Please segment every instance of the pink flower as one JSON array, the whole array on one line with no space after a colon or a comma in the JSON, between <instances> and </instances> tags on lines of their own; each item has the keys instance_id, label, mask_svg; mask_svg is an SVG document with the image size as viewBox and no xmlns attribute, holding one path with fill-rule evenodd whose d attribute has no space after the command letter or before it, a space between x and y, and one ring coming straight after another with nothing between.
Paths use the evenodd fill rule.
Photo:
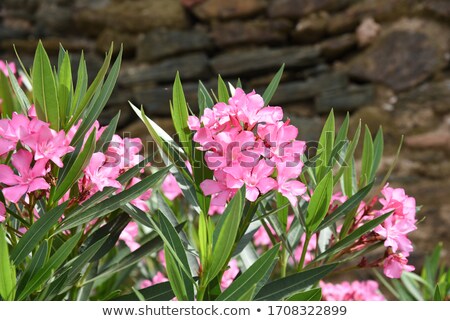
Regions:
<instances>
[{"instance_id":1,"label":"pink flower","mask_svg":"<svg viewBox=\"0 0 450 321\"><path fill-rule=\"evenodd\" d=\"M223 171L229 174L226 179L227 187L238 189L245 184L246 186L246 198L250 201L255 201L258 197L260 193L264 194L271 190L275 189L277 187L277 183L271 176L274 170L274 168L266 164L266 160L260 160L256 166L252 168L243 167L239 166L227 167Z\"/></svg>"},{"instance_id":2,"label":"pink flower","mask_svg":"<svg viewBox=\"0 0 450 321\"><path fill-rule=\"evenodd\" d=\"M227 201L233 197L237 191L237 189L232 189L227 187L226 182L226 178L227 174L221 170L217 170L214 174L216 180L207 179L200 183L200 187L205 195L212 195L211 204L213 206L224 207Z\"/></svg>"},{"instance_id":3,"label":"pink flower","mask_svg":"<svg viewBox=\"0 0 450 321\"><path fill-rule=\"evenodd\" d=\"M139 154L143 146L141 139L137 138L131 138L125 137L123 140L119 135L114 135L111 141L105 154L107 157L107 161L111 166L115 166L126 170L138 164L143 160L143 156Z\"/></svg>"},{"instance_id":4,"label":"pink flower","mask_svg":"<svg viewBox=\"0 0 450 321\"><path fill-rule=\"evenodd\" d=\"M106 157L102 152L98 152L93 154L89 164L84 170L86 182L83 183L87 190L91 190L93 193L97 190L102 191L106 187L110 187L121 188L122 186L116 179L119 175L119 167L115 166L105 165Z\"/></svg>"},{"instance_id":5,"label":"pink flower","mask_svg":"<svg viewBox=\"0 0 450 321\"><path fill-rule=\"evenodd\" d=\"M222 291L229 287L240 271L236 260L232 259L229 263L229 267L224 273L221 280L221 289Z\"/></svg>"},{"instance_id":6,"label":"pink flower","mask_svg":"<svg viewBox=\"0 0 450 321\"><path fill-rule=\"evenodd\" d=\"M1 70L4 74L4 75L8 77L9 73L8 72L8 65L14 75L17 72L16 67L14 63L14 62L9 63L7 64L2 60L0 60L0 72Z\"/></svg>"},{"instance_id":7,"label":"pink flower","mask_svg":"<svg viewBox=\"0 0 450 321\"><path fill-rule=\"evenodd\" d=\"M384 260L384 273L387 277L392 278L400 278L402 274L403 271L409 271L407 272L413 271L415 270L414 266L410 265L407 265L408 261L406 257L405 257L400 253L394 253L390 255Z\"/></svg>"},{"instance_id":8,"label":"pink flower","mask_svg":"<svg viewBox=\"0 0 450 321\"><path fill-rule=\"evenodd\" d=\"M27 193L30 193L39 190L47 190L51 187L44 178L47 172L46 168L47 160L37 160L32 168L31 165L33 157L31 153L25 150L21 149L14 154L11 160L12 164L17 171L19 175L15 175L12 169L6 165L0 165L0 182L10 186L3 189L3 193L6 199L11 202L17 203L21 197Z\"/></svg>"},{"instance_id":9,"label":"pink flower","mask_svg":"<svg viewBox=\"0 0 450 321\"><path fill-rule=\"evenodd\" d=\"M5 206L1 201L0 203L0 222L6 221L5 220L6 214L6 210Z\"/></svg>"},{"instance_id":10,"label":"pink flower","mask_svg":"<svg viewBox=\"0 0 450 321\"><path fill-rule=\"evenodd\" d=\"M322 289L322 300L327 301L384 301L385 299L383 295L379 292L379 286L377 282L372 280L364 281L343 282L339 284L325 283L327 282L320 281L320 286Z\"/></svg>"},{"instance_id":11,"label":"pink flower","mask_svg":"<svg viewBox=\"0 0 450 321\"><path fill-rule=\"evenodd\" d=\"M182 195L182 191L179 186L173 174L169 173L166 177L161 185L161 190L164 195L170 200L172 201L179 196Z\"/></svg>"},{"instance_id":12,"label":"pink flower","mask_svg":"<svg viewBox=\"0 0 450 321\"><path fill-rule=\"evenodd\" d=\"M400 221L396 220L395 216L390 216L380 225L375 228L374 231L385 238L384 246L391 247L394 252L397 252L398 250L406 255L414 250L413 249L411 241L408 239L406 234L416 229L415 225L405 225Z\"/></svg>"},{"instance_id":13,"label":"pink flower","mask_svg":"<svg viewBox=\"0 0 450 321\"><path fill-rule=\"evenodd\" d=\"M64 130L57 132L47 127L41 126L39 132L31 134L22 141L31 148L35 152L34 156L35 160L43 159L48 161L49 159L59 167L63 167L63 164L61 158L68 153L72 152L75 149L68 144Z\"/></svg>"},{"instance_id":14,"label":"pink flower","mask_svg":"<svg viewBox=\"0 0 450 321\"><path fill-rule=\"evenodd\" d=\"M125 228L122 232L119 237L119 241L120 240L124 241L126 245L130 248L131 252L136 250L141 246L135 240L138 235L138 227L137 223L133 222L130 222Z\"/></svg>"},{"instance_id":15,"label":"pink flower","mask_svg":"<svg viewBox=\"0 0 450 321\"><path fill-rule=\"evenodd\" d=\"M289 167L284 163L278 163L277 166L278 174L277 179L278 187L278 191L289 200L292 206L297 206L298 201L297 197L305 193L306 191L306 186L297 179L301 172L302 166L301 162L299 165L293 167Z\"/></svg>"}]
</instances>

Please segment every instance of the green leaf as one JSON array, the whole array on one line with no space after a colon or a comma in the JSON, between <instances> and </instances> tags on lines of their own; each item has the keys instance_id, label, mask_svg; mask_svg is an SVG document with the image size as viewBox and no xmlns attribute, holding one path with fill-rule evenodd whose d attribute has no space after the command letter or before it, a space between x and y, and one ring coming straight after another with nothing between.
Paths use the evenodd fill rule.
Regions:
<instances>
[{"instance_id":1,"label":"green leaf","mask_svg":"<svg viewBox=\"0 0 450 321\"><path fill-rule=\"evenodd\" d=\"M78 81L76 90L75 97L80 100L79 104L75 99L74 103L76 108L72 107L72 117L66 127L67 131L73 124L77 122L99 87L102 84L110 65L111 60L113 52L113 47L112 43L103 64L94 80L87 90L83 95L82 90L84 86L84 76L87 82L87 73L85 68L84 57L80 58L79 70L78 74L84 74L83 80L80 84L80 91L81 92L77 93L78 89ZM119 53L119 55L117 59L121 58ZM92 120L93 122L96 118ZM79 96L76 95L79 94Z\"/></svg>"},{"instance_id":2,"label":"green leaf","mask_svg":"<svg viewBox=\"0 0 450 321\"><path fill-rule=\"evenodd\" d=\"M199 104L199 109L200 113L199 114L200 116L203 115L205 107L206 108L212 108L210 107L214 106L214 101L208 91L204 85L200 80L199 82L198 89L198 93L199 99L199 101L201 96L204 100L202 104Z\"/></svg>"},{"instance_id":3,"label":"green leaf","mask_svg":"<svg viewBox=\"0 0 450 321\"><path fill-rule=\"evenodd\" d=\"M322 295L321 288L315 288L313 289L295 294L287 299L286 301L321 301Z\"/></svg>"},{"instance_id":4,"label":"green leaf","mask_svg":"<svg viewBox=\"0 0 450 321\"><path fill-rule=\"evenodd\" d=\"M273 248L266 252L228 287L217 299L219 301L230 301L237 300L244 295L249 288L255 287L259 290L267 280L277 261L277 256L280 246L276 244Z\"/></svg>"},{"instance_id":5,"label":"green leaf","mask_svg":"<svg viewBox=\"0 0 450 321\"><path fill-rule=\"evenodd\" d=\"M160 212L158 212L159 223L161 231L168 241L169 242L164 245L166 261L166 267L170 284L178 299L183 300L194 300L194 293L193 284L191 283L192 275L186 275L185 271L190 271L190 269L186 254L186 251L179 237L177 232L168 219ZM168 246L169 244L176 253L171 252ZM181 262L183 266L179 266Z\"/></svg>"},{"instance_id":6,"label":"green leaf","mask_svg":"<svg viewBox=\"0 0 450 321\"><path fill-rule=\"evenodd\" d=\"M333 146L334 148L335 128L335 122L334 113L332 109L326 121L320 136L317 154L320 155L318 162L316 165L316 171L317 181L319 181L332 169L328 165L331 157Z\"/></svg>"},{"instance_id":7,"label":"green leaf","mask_svg":"<svg viewBox=\"0 0 450 321\"><path fill-rule=\"evenodd\" d=\"M66 193L78 180L81 176L84 170L88 165L95 150L96 144L96 138L97 132L95 128L86 141L84 145L80 144L78 150L75 150L72 155L70 155L69 161L65 164L64 169L60 176L60 178L56 187L52 192L49 198L49 203L53 204L63 197ZM81 152L79 148L82 148Z\"/></svg>"},{"instance_id":8,"label":"green leaf","mask_svg":"<svg viewBox=\"0 0 450 321\"><path fill-rule=\"evenodd\" d=\"M340 206L324 219L317 229L319 231L329 226L337 221L341 217L352 211L354 209L358 207L360 203L368 193L369 193L373 186L374 182L371 182L348 199Z\"/></svg>"},{"instance_id":9,"label":"green leaf","mask_svg":"<svg viewBox=\"0 0 450 321\"><path fill-rule=\"evenodd\" d=\"M107 150L110 144L112 138L116 131L121 112L119 111L116 115L109 123L107 127L103 132L96 144L95 152L101 151L101 152L105 153Z\"/></svg>"},{"instance_id":10,"label":"green leaf","mask_svg":"<svg viewBox=\"0 0 450 321\"><path fill-rule=\"evenodd\" d=\"M12 263L9 254L8 245L5 231L3 225L0 224L0 295L3 300L14 300L15 296L16 280L16 272L15 267Z\"/></svg>"},{"instance_id":11,"label":"green leaf","mask_svg":"<svg viewBox=\"0 0 450 321\"><path fill-rule=\"evenodd\" d=\"M369 179L370 181L374 179L383 154L384 147L384 143L382 127L380 125L380 127L374 140L374 152L371 173Z\"/></svg>"},{"instance_id":12,"label":"green leaf","mask_svg":"<svg viewBox=\"0 0 450 321\"><path fill-rule=\"evenodd\" d=\"M222 102L227 103L230 97L229 94L227 86L224 81L220 75L218 75L218 98L219 102Z\"/></svg>"},{"instance_id":13,"label":"green leaf","mask_svg":"<svg viewBox=\"0 0 450 321\"><path fill-rule=\"evenodd\" d=\"M159 183L166 175L170 168L167 167L145 178L136 184L109 198L87 209L83 210L82 206L80 206L76 214L73 214L63 220L56 233L87 223L96 218L100 218L112 212L118 208L133 200Z\"/></svg>"},{"instance_id":14,"label":"green leaf","mask_svg":"<svg viewBox=\"0 0 450 321\"><path fill-rule=\"evenodd\" d=\"M83 232L78 233L70 238L50 257L48 261L30 281L26 285L24 290L20 294L18 298L22 300L34 291L36 290L45 282L50 278L54 271L60 267L71 253L80 239Z\"/></svg>"},{"instance_id":15,"label":"green leaf","mask_svg":"<svg viewBox=\"0 0 450 321\"><path fill-rule=\"evenodd\" d=\"M170 300L175 297L175 295L171 287L170 282L164 282L162 283L156 284L146 288L139 290L139 293L143 296L146 301L166 301ZM137 296L136 293L131 293L126 295L117 297L112 300L114 301L136 301Z\"/></svg>"},{"instance_id":16,"label":"green leaf","mask_svg":"<svg viewBox=\"0 0 450 321\"><path fill-rule=\"evenodd\" d=\"M65 267L70 268L67 280L68 284L72 282L77 278L79 273L85 268L87 263L92 261L92 260L97 253L102 247L105 243L109 236L106 236L101 239L87 248L84 252L66 264Z\"/></svg>"},{"instance_id":17,"label":"green leaf","mask_svg":"<svg viewBox=\"0 0 450 321\"><path fill-rule=\"evenodd\" d=\"M328 211L333 190L333 176L331 171L329 171L325 178L320 181L311 197L307 210L306 221L306 229L309 234L312 234L322 222Z\"/></svg>"},{"instance_id":18,"label":"green leaf","mask_svg":"<svg viewBox=\"0 0 450 321\"><path fill-rule=\"evenodd\" d=\"M54 208L48 212L43 214L28 230L22 237L18 243L14 248L11 254L11 259L13 260L14 264L19 265L38 244L51 229L58 221L64 213L64 211L68 203L66 202Z\"/></svg>"},{"instance_id":19,"label":"green leaf","mask_svg":"<svg viewBox=\"0 0 450 321\"><path fill-rule=\"evenodd\" d=\"M336 136L335 142L335 146L341 142L347 142L348 140L347 138L349 125L350 119L349 113L347 112L346 116Z\"/></svg>"},{"instance_id":20,"label":"green leaf","mask_svg":"<svg viewBox=\"0 0 450 321\"><path fill-rule=\"evenodd\" d=\"M109 99L115 86L119 74L122 58L123 49L122 46L103 86L100 87L94 91L94 95L87 108L83 107L83 110L79 114L73 116L72 120L68 123L73 123L75 118L78 120L82 115L83 120L80 126L74 136L71 143L76 144L80 140L84 139L85 136L99 116ZM89 94L89 88L85 97ZM103 78L99 85L103 83ZM83 101L81 103L82 106Z\"/></svg>"},{"instance_id":21,"label":"green leaf","mask_svg":"<svg viewBox=\"0 0 450 321\"><path fill-rule=\"evenodd\" d=\"M11 118L12 115L14 110L14 100L12 95L11 88L9 84L8 77L6 77L3 72L0 72L0 98L2 101L0 105L2 108L2 118Z\"/></svg>"},{"instance_id":22,"label":"green leaf","mask_svg":"<svg viewBox=\"0 0 450 321\"><path fill-rule=\"evenodd\" d=\"M30 263L21 277L17 289L17 293L21 293L24 289L26 285L30 280L33 277L39 272L46 261L48 253L48 242L44 241L39 248L37 252L33 255Z\"/></svg>"},{"instance_id":23,"label":"green leaf","mask_svg":"<svg viewBox=\"0 0 450 321\"><path fill-rule=\"evenodd\" d=\"M329 273L335 269L338 264L328 264L315 268L296 273L292 275L271 282L264 286L255 297L255 300L262 301L262 300L273 301L281 300L301 291L315 284Z\"/></svg>"},{"instance_id":24,"label":"green leaf","mask_svg":"<svg viewBox=\"0 0 450 321\"><path fill-rule=\"evenodd\" d=\"M178 71L173 85L173 96L171 106L171 113L173 122L180 141L187 155L191 155L191 146L192 142L190 138L190 130L188 126L188 109L180 78Z\"/></svg>"},{"instance_id":25,"label":"green leaf","mask_svg":"<svg viewBox=\"0 0 450 321\"><path fill-rule=\"evenodd\" d=\"M367 125L366 125L365 129L363 149L362 156L361 175L360 180L360 185L364 185L365 184L370 180L373 166L374 149L373 145L372 136L369 129Z\"/></svg>"},{"instance_id":26,"label":"green leaf","mask_svg":"<svg viewBox=\"0 0 450 321\"><path fill-rule=\"evenodd\" d=\"M61 116L62 123L62 127L64 127L67 119L68 119L68 113L70 110L70 106L73 92L72 73L70 58L68 52L66 51L63 56L58 72L58 90L59 108L59 112Z\"/></svg>"},{"instance_id":27,"label":"green leaf","mask_svg":"<svg viewBox=\"0 0 450 321\"><path fill-rule=\"evenodd\" d=\"M11 84L13 90L15 94L22 111L23 114L26 115L28 114L28 109L30 108L31 104L27 96L19 85L17 80L15 76L11 70L9 66L7 66L8 70L9 80Z\"/></svg>"},{"instance_id":28,"label":"green leaf","mask_svg":"<svg viewBox=\"0 0 450 321\"><path fill-rule=\"evenodd\" d=\"M330 256L351 245L358 239L366 233L372 230L386 220L393 212L388 213L380 216L366 223L336 243L331 247L316 257L314 261L317 261Z\"/></svg>"},{"instance_id":29,"label":"green leaf","mask_svg":"<svg viewBox=\"0 0 450 321\"><path fill-rule=\"evenodd\" d=\"M251 301L254 296L256 289L256 285L254 285L251 287L246 289L236 300L237 301Z\"/></svg>"},{"instance_id":30,"label":"green leaf","mask_svg":"<svg viewBox=\"0 0 450 321\"><path fill-rule=\"evenodd\" d=\"M284 63L273 78L263 94L262 98L266 106L269 105L270 101L272 98L277 89L284 71L285 65Z\"/></svg>"},{"instance_id":31,"label":"green leaf","mask_svg":"<svg viewBox=\"0 0 450 321\"><path fill-rule=\"evenodd\" d=\"M361 130L361 121L360 121L355 133L355 134L346 151L343 164L339 169L334 179L334 183L337 183L340 178L344 172L345 171L349 172L349 168L350 166L351 168L353 159L354 153L358 144ZM348 194L347 191L353 186L344 186L345 188L343 190L345 194L345 195L350 196L354 194L352 193Z\"/></svg>"},{"instance_id":32,"label":"green leaf","mask_svg":"<svg viewBox=\"0 0 450 321\"><path fill-rule=\"evenodd\" d=\"M36 51L32 71L32 81L34 102L39 119L50 123L51 127L56 130L60 130L61 121L61 117L57 92L57 89L52 67L48 56L43 46L41 41L39 41Z\"/></svg>"},{"instance_id":33,"label":"green leaf","mask_svg":"<svg viewBox=\"0 0 450 321\"><path fill-rule=\"evenodd\" d=\"M66 116L71 117L79 107L81 100L85 95L87 89L88 81L88 76L86 64L83 51L82 50L79 62L77 74L77 81L73 98L70 108L70 113ZM69 126L66 126L65 130L69 130ZM74 124L77 121L73 121ZM70 119L68 118L66 121Z\"/></svg>"},{"instance_id":34,"label":"green leaf","mask_svg":"<svg viewBox=\"0 0 450 321\"><path fill-rule=\"evenodd\" d=\"M245 198L243 189L240 189L228 204L218 223L214 232L212 256L208 266L207 277L208 282L214 279L223 269L229 260L235 243L244 207Z\"/></svg>"},{"instance_id":35,"label":"green leaf","mask_svg":"<svg viewBox=\"0 0 450 321\"><path fill-rule=\"evenodd\" d=\"M91 262L97 261L108 253L111 249L115 247L122 231L123 231L130 221L129 215L125 213L121 213L109 221L89 236L83 244L82 247L82 251L87 248L94 244L98 241L107 236L107 238L102 247L97 252L91 260Z\"/></svg>"}]
</instances>

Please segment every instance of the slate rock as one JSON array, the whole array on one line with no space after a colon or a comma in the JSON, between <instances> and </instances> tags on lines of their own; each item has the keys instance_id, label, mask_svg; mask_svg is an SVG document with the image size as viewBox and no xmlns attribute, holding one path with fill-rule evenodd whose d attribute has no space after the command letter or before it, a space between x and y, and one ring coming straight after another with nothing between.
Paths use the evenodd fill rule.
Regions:
<instances>
[{"instance_id":1,"label":"slate rock","mask_svg":"<svg viewBox=\"0 0 450 321\"><path fill-rule=\"evenodd\" d=\"M150 82L163 83L172 83L178 70L183 80L195 80L206 77L209 77L211 73L208 64L208 57L203 53L194 53L183 56L167 59L155 64L127 69L123 73L119 78L119 83L123 86L128 87Z\"/></svg>"},{"instance_id":2,"label":"slate rock","mask_svg":"<svg viewBox=\"0 0 450 321\"><path fill-rule=\"evenodd\" d=\"M445 67L448 63L447 58L450 42L450 29L434 23L417 19L405 19L398 22L377 39L367 50L354 58L348 65L348 73L355 78L382 83L397 91L405 90L419 84L433 75Z\"/></svg>"},{"instance_id":3,"label":"slate rock","mask_svg":"<svg viewBox=\"0 0 450 321\"><path fill-rule=\"evenodd\" d=\"M238 0L207 0L192 7L192 11L197 18L203 20L226 19L248 17L254 15L263 11L267 6L268 0L244 0L246 1Z\"/></svg>"},{"instance_id":4,"label":"slate rock","mask_svg":"<svg viewBox=\"0 0 450 321\"><path fill-rule=\"evenodd\" d=\"M358 86L354 85L346 88L342 88L324 91L317 96L315 100L315 108L318 113L328 113L332 108L336 111L341 111L343 112L352 111L358 108L369 104L373 102L375 94L375 89L373 85L368 85Z\"/></svg>"},{"instance_id":5,"label":"slate rock","mask_svg":"<svg viewBox=\"0 0 450 321\"><path fill-rule=\"evenodd\" d=\"M352 2L352 0L342 0L338 1L334 0L273 0L270 4L268 9L268 13L269 17L274 18L282 17L287 18L298 18L306 15L320 10L331 11L343 8Z\"/></svg>"},{"instance_id":6,"label":"slate rock","mask_svg":"<svg viewBox=\"0 0 450 321\"><path fill-rule=\"evenodd\" d=\"M319 49L311 46L294 47L276 48L260 48L251 50L231 52L227 52L214 57L210 62L215 72L225 76L236 75L240 76L256 74L268 71L277 71L284 62L287 69L294 68L303 68L317 64L321 61Z\"/></svg>"},{"instance_id":7,"label":"slate rock","mask_svg":"<svg viewBox=\"0 0 450 321\"><path fill-rule=\"evenodd\" d=\"M138 41L137 48L137 59L140 61L152 62L167 57L188 52L204 50L209 50L212 46L212 42L206 32L202 30L163 30L157 29L146 34Z\"/></svg>"}]
</instances>

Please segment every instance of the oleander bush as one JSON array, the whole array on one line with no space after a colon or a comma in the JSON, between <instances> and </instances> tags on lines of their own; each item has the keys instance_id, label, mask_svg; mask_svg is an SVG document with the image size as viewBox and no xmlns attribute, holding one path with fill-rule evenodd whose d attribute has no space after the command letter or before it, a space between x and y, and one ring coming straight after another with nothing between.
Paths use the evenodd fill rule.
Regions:
<instances>
[{"instance_id":1,"label":"oleander bush","mask_svg":"<svg viewBox=\"0 0 450 321\"><path fill-rule=\"evenodd\" d=\"M112 46L95 78L89 81L83 54L78 63L77 73L73 75L69 53L61 46L57 66L52 66L43 46L39 43L31 70L18 70L13 63L0 62L0 104L2 115L0 123L0 296L2 300L372 300L385 300L385 295L402 300L448 300L450 272L439 263L441 246L426 260L421 274L416 274L407 259L414 248L408 235L417 228L415 199L403 190L389 186L389 176L396 162L383 177L377 172L383 153L383 132L371 133L367 126L359 125L354 133L349 132L349 114L338 129L331 111L318 142L303 142L297 128L284 116L282 107L269 105L283 72L283 66L263 93L244 92L240 83L227 85L219 75L217 91L209 90L199 81L198 106L187 106L179 75L175 79L170 107L177 135L173 138L134 105L129 104L145 124L157 147L153 154L139 138L122 137L116 133L119 113L104 127L96 121L112 93L119 72L122 49L114 60ZM355 269L371 269L385 290L384 295L375 280L363 280L332 284L333 275L346 274ZM361 163L356 163L354 153L361 146Z\"/></svg>"}]
</instances>

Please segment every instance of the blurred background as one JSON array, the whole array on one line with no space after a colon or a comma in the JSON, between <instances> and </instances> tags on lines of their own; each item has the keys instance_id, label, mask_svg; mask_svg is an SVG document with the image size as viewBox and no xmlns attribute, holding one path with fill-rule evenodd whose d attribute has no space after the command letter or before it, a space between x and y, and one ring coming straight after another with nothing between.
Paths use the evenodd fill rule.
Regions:
<instances>
[{"instance_id":1,"label":"blurred background","mask_svg":"<svg viewBox=\"0 0 450 321\"><path fill-rule=\"evenodd\" d=\"M285 107L285 113L299 129L302 140L317 139L326 116L332 107L341 121L348 110L352 114L353 129L361 118L374 133L382 124L385 135L385 154L382 164L384 172L391 165L402 133L406 136L399 162L390 180L392 186L401 186L423 206L418 216L425 219L412 235L416 250L411 258L411 263L420 265L423 255L428 254L438 241L443 242L447 254L450 249L449 232L450 222L450 76L450 0L0 0L0 60L16 61L13 43L26 66L30 65L38 39L42 39L45 47L55 62L60 43L71 52L75 67L82 49L85 53L92 79L102 63L104 54L113 40L118 51L120 42L124 44L125 58L117 88L101 119L105 125L121 109L121 130L146 139L146 130L131 112L126 101L143 104L148 114L168 131L172 132L169 107L170 90L176 71L180 71L190 108L195 111L198 78L209 88L215 88L217 74L234 84L240 76L245 89L262 91L282 64L286 63L285 75L271 103ZM450 255L444 259L450 264Z\"/></svg>"}]
</instances>

